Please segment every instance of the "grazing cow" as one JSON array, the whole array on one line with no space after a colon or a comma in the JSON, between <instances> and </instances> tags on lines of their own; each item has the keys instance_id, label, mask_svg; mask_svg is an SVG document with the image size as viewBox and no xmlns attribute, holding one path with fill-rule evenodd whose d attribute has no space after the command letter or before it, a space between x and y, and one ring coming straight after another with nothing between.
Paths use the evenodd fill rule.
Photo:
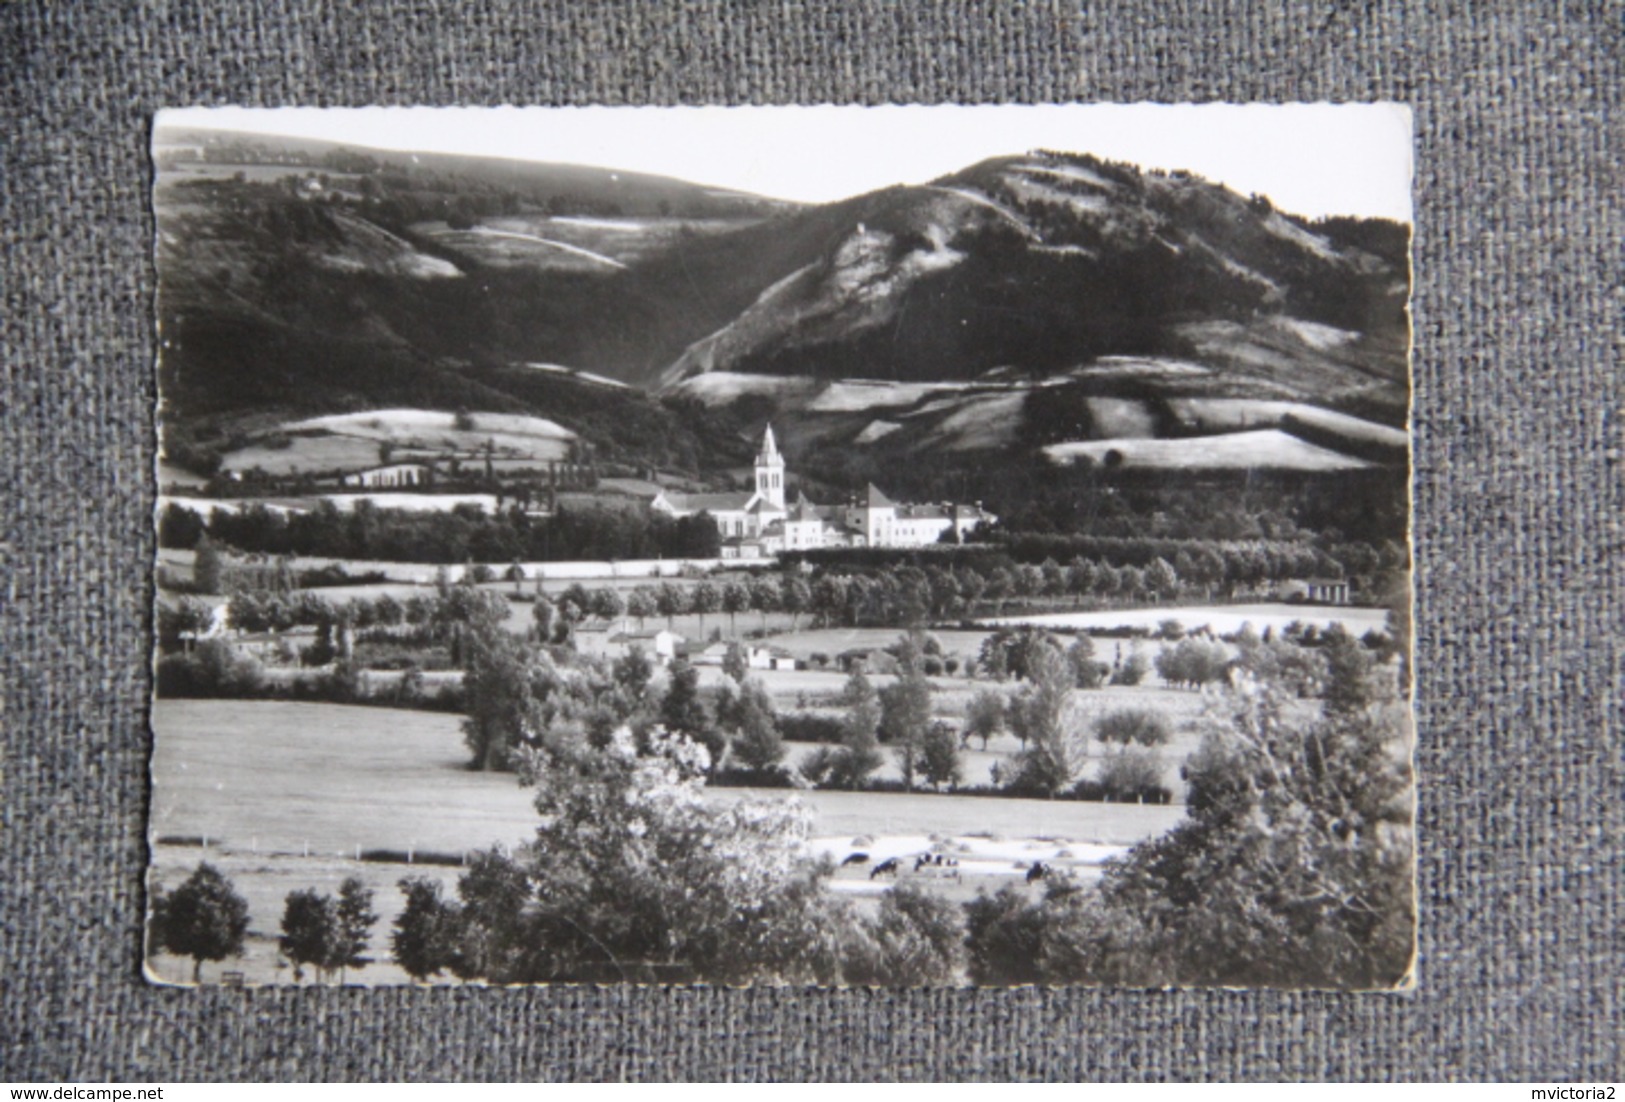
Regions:
<instances>
[{"instance_id":1,"label":"grazing cow","mask_svg":"<svg viewBox=\"0 0 1625 1102\"><path fill-rule=\"evenodd\" d=\"M920 872L923 868L932 864L932 856L929 854L921 854L916 857L914 868L915 873Z\"/></svg>"},{"instance_id":2,"label":"grazing cow","mask_svg":"<svg viewBox=\"0 0 1625 1102\"><path fill-rule=\"evenodd\" d=\"M881 862L870 873L871 880L882 875L890 875L894 877L899 873L899 859L894 857Z\"/></svg>"},{"instance_id":3,"label":"grazing cow","mask_svg":"<svg viewBox=\"0 0 1625 1102\"><path fill-rule=\"evenodd\" d=\"M1028 870L1026 874L1026 882L1030 884L1046 878L1051 873L1051 868L1045 862L1039 861L1033 864Z\"/></svg>"},{"instance_id":4,"label":"grazing cow","mask_svg":"<svg viewBox=\"0 0 1625 1102\"><path fill-rule=\"evenodd\" d=\"M870 859L868 854L863 852L854 852L846 857L841 863L841 867L853 865L859 865L867 863Z\"/></svg>"}]
</instances>

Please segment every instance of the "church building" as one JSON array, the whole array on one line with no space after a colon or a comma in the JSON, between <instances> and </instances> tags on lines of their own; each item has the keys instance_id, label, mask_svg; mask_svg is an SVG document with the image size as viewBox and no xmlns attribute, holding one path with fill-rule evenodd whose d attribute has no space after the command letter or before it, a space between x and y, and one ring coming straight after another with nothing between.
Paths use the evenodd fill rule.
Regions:
<instances>
[{"instance_id":1,"label":"church building","mask_svg":"<svg viewBox=\"0 0 1625 1102\"><path fill-rule=\"evenodd\" d=\"M787 551L813 550L830 547L918 547L940 542L945 531L952 529L960 541L978 524L997 520L978 505L916 505L894 502L871 483L863 494L843 504L818 506L799 493L793 504L786 505L786 465L769 424L754 464L754 489L749 492L685 494L667 490L657 495L649 507L678 519L707 512L718 525L724 558L761 558Z\"/></svg>"}]
</instances>

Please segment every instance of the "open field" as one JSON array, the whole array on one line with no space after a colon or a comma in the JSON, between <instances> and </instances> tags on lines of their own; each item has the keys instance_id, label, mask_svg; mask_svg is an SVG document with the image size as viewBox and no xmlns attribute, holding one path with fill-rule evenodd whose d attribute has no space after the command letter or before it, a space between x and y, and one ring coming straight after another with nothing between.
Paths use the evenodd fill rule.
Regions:
<instances>
[{"instance_id":1,"label":"open field","mask_svg":"<svg viewBox=\"0 0 1625 1102\"><path fill-rule=\"evenodd\" d=\"M155 735L152 835L219 838L233 851L324 854L353 857L357 848L393 847L458 852L495 843L516 844L528 838L535 818L528 794L510 776L470 772L456 715L364 707L265 701L159 700L152 711Z\"/></svg>"},{"instance_id":2,"label":"open field","mask_svg":"<svg viewBox=\"0 0 1625 1102\"><path fill-rule=\"evenodd\" d=\"M407 979L388 959L388 932L402 905L397 883L404 876L432 876L453 892L459 866L358 861L360 850L383 848L456 858L474 848L523 845L536 823L529 796L510 775L469 772L456 715L327 704L255 701L157 701L154 707L153 871L164 886L175 887L201 859L215 863L250 901L250 939L243 959L205 967L205 982L217 981L221 970L241 971L248 983L291 983L291 970L279 961L276 940L285 896L305 886L332 893L352 873L371 887L380 919L371 938L375 964L348 976L350 983L402 983ZM1173 826L1184 808L900 793L818 792L716 788L707 797L719 801L795 798L813 810L812 849L839 861L860 849L870 860L840 869L831 888L867 907L895 880L868 877L874 862L903 857L903 875L960 902L1003 884L1024 884L1024 872L1036 859L1067 868L1085 880L1097 877L1100 861ZM1124 689L1079 694L1084 709L1153 697L1197 709L1199 694ZM1013 739L967 753L967 780L984 783L992 764L1017 749ZM190 983L190 961L164 956L151 963L154 978ZM911 857L922 852L940 852L960 865L914 871ZM1190 736L1182 734L1168 750L1169 767L1187 752ZM798 742L787 748L792 762L813 746ZM881 775L898 774L892 760ZM838 688L838 675L822 675Z\"/></svg>"},{"instance_id":3,"label":"open field","mask_svg":"<svg viewBox=\"0 0 1625 1102\"><path fill-rule=\"evenodd\" d=\"M154 707L154 872L165 887L175 887L201 859L219 866L251 903L249 952L240 961L205 966L205 981L216 981L222 968L243 972L249 983L288 982L292 974L278 964L275 938L285 895L302 887L334 893L345 876L358 875L374 891L379 920L370 951L380 962L348 977L352 983L399 983L407 978L386 959L388 931L402 903L395 883L406 875L428 875L453 888L458 867L357 861L358 849L382 848L454 855L495 844L513 847L529 838L536 819L528 795L509 775L468 772L456 715L304 703L160 700ZM839 871L834 890L859 898L872 897L892 882L867 876L875 861L933 850L961 862L957 868L902 872L960 902L1004 883L1022 883L1023 870L1036 859L1071 868L1086 879L1098 874L1099 861L1173 826L1183 808L941 795L813 791L792 794L815 813L812 849L840 860L860 847L872 860ZM157 978L188 983L191 962L163 956L153 964ZM716 801L791 797L787 791L722 788L708 793ZM994 753L971 753L971 771L980 774L1009 748L996 743ZM792 759L811 747L792 745Z\"/></svg>"},{"instance_id":4,"label":"open field","mask_svg":"<svg viewBox=\"0 0 1625 1102\"><path fill-rule=\"evenodd\" d=\"M353 858L358 849L380 848L457 853L498 843L512 846L528 839L535 822L529 796L510 775L470 772L456 715L366 707L270 701L159 700L155 706L154 798L151 830L154 838L207 838L211 845L237 852ZM1142 815L1177 816L1179 809L938 795L815 791L796 794L816 810L818 835L991 831L1006 836L1045 835L1121 844L1141 838ZM979 772L1015 747L1012 742L971 758ZM750 789L716 789L715 799L736 798ZM790 744L792 760L811 749L811 744Z\"/></svg>"}]
</instances>

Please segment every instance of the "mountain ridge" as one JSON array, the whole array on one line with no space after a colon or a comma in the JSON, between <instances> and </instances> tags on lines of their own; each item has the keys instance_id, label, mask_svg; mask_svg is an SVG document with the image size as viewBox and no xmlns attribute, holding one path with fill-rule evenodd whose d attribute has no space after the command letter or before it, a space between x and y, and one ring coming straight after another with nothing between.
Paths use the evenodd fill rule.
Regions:
<instances>
[{"instance_id":1,"label":"mountain ridge","mask_svg":"<svg viewBox=\"0 0 1625 1102\"><path fill-rule=\"evenodd\" d=\"M482 408L551 418L626 463L726 467L767 416L804 420L786 438L815 462L825 449L855 449L881 457L948 449L1003 453L1101 437L1114 424L1103 401L1140 402L1129 422L1189 432L1170 402L1209 398L1303 403L1389 425L1403 425L1408 399L1408 228L1376 219L1300 219L1188 174L1148 172L1081 154L1040 152L989 159L923 185L893 186L825 205L707 205L694 217L645 196L635 214L593 195L552 194L539 199L433 166L406 171L341 149L321 151L318 163L190 166L170 145L159 171L161 390L176 442L197 445L200 462L266 420L396 406L431 409ZM712 375L813 381L787 390L765 384L698 392L693 380ZM835 408L827 385L869 382L872 409ZM897 400L921 383L983 388ZM575 371L545 378L524 363L561 364ZM588 382L594 376L636 388L623 392Z\"/></svg>"}]
</instances>

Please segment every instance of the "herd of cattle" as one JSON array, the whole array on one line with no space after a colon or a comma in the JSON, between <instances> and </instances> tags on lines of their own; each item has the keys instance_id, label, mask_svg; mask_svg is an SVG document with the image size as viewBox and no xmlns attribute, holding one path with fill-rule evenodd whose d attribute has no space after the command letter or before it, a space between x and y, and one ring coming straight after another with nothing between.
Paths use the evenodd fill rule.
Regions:
<instances>
[{"instance_id":1,"label":"herd of cattle","mask_svg":"<svg viewBox=\"0 0 1625 1102\"><path fill-rule=\"evenodd\" d=\"M913 872L919 874L935 870L944 870L945 874L956 880L960 879L958 860L945 854L925 852L913 856ZM869 876L871 880L884 876L898 877L908 856L892 856L877 863L870 871ZM1035 861L1026 868L1025 880L1029 884L1046 879L1053 871L1051 866L1042 861ZM841 863L841 867L866 865L871 859L867 852L855 852L848 855Z\"/></svg>"}]
</instances>

